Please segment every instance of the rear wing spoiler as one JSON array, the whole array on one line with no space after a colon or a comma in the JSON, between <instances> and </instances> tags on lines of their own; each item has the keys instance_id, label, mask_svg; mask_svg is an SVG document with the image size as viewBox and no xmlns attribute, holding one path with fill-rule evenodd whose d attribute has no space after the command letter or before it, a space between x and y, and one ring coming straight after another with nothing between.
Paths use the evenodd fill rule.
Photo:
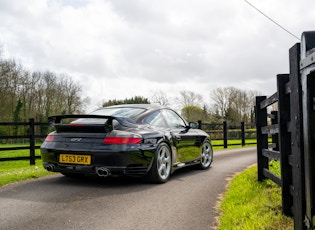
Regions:
<instances>
[{"instance_id":1,"label":"rear wing spoiler","mask_svg":"<svg viewBox=\"0 0 315 230\"><path fill-rule=\"evenodd\" d=\"M76 119L83 118L102 119L106 119L105 124L104 122L104 127L106 131L110 131L113 130L113 120L115 120L121 125L127 127L134 128L138 127L136 123L132 120L128 118L123 117L109 116L102 115L82 114L66 114L62 115L58 115L50 116L48 118L48 122L50 126L61 126L65 124L62 124L62 120L65 119ZM66 125L71 124L69 123Z\"/></svg>"}]
</instances>

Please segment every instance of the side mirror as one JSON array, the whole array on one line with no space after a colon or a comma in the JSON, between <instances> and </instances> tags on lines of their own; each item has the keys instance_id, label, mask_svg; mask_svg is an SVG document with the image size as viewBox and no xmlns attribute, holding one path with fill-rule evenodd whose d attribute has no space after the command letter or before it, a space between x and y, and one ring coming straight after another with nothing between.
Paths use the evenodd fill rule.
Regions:
<instances>
[{"instance_id":1,"label":"side mirror","mask_svg":"<svg viewBox=\"0 0 315 230\"><path fill-rule=\"evenodd\" d=\"M189 122L189 127L193 129L198 129L199 126L197 122Z\"/></svg>"}]
</instances>

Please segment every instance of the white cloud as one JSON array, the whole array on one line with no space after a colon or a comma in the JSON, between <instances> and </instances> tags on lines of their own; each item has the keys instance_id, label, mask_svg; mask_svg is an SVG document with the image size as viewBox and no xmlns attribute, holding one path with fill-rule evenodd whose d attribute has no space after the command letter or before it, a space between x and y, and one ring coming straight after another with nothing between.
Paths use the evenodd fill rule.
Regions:
<instances>
[{"instance_id":1,"label":"white cloud","mask_svg":"<svg viewBox=\"0 0 315 230\"><path fill-rule=\"evenodd\" d=\"M208 100L210 91L218 87L232 86L250 90L257 90L270 95L276 88L275 80L278 73L285 73L289 72L288 51L298 40L293 37L259 13L244 1L174 0L163 1L125 0L79 0L30 0L26 1L10 0L0 0L0 43L3 47L4 56L18 60L30 70L48 70L59 73L65 73L71 76L83 86L84 96L92 97L92 107L99 106L103 100L120 99L138 95L148 97L155 90L162 90L172 98L179 95L180 90L189 90L203 94L204 100ZM283 26L298 36L305 30L313 30L312 26L315 18L315 2L310 0L302 0L298 2L294 0L264 1L250 0L250 2Z\"/></svg>"}]
</instances>

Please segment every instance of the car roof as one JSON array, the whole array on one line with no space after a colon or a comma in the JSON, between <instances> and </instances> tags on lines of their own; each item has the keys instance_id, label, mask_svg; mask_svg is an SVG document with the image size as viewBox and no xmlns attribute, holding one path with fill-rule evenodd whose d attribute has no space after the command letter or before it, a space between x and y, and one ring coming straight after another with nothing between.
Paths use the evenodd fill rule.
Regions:
<instances>
[{"instance_id":1,"label":"car roof","mask_svg":"<svg viewBox=\"0 0 315 230\"><path fill-rule=\"evenodd\" d=\"M117 105L109 106L101 108L101 109L106 108L126 108L124 107L133 108L141 108L149 110L150 109L157 109L168 108L168 107L157 104L119 104L121 105Z\"/></svg>"}]
</instances>

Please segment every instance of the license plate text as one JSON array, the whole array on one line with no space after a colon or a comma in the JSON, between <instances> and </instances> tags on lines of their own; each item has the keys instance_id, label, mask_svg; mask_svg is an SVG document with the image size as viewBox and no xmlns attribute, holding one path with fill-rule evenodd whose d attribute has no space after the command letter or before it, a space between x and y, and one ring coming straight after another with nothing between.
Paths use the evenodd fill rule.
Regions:
<instances>
[{"instance_id":1,"label":"license plate text","mask_svg":"<svg viewBox=\"0 0 315 230\"><path fill-rule=\"evenodd\" d=\"M91 163L91 156L89 155L82 155L64 154L60 154L59 158L59 162L62 163L77 164L90 165Z\"/></svg>"}]
</instances>

